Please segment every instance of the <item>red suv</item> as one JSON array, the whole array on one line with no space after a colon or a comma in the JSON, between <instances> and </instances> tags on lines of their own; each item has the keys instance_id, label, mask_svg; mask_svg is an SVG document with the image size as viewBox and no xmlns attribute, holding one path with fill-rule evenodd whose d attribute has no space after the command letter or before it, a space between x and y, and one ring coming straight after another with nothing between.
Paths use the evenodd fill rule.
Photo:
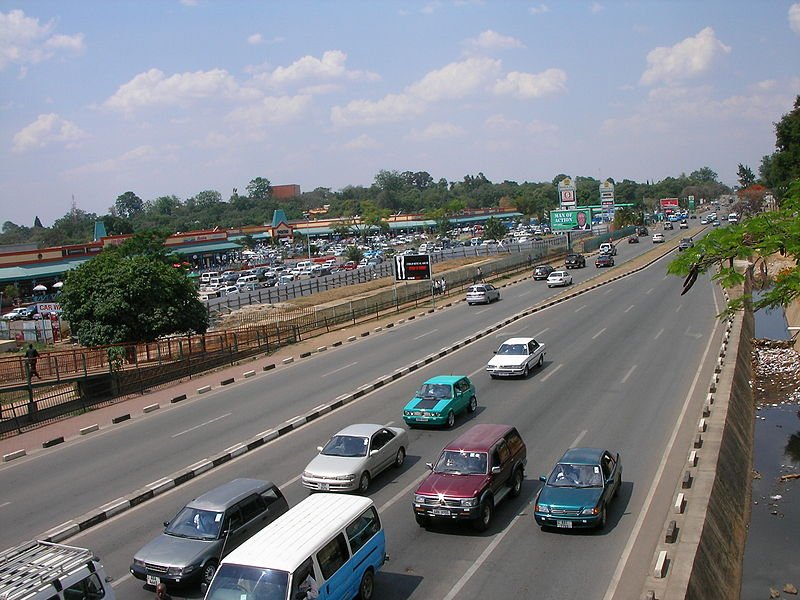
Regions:
<instances>
[{"instance_id":1,"label":"red suv","mask_svg":"<svg viewBox=\"0 0 800 600\"><path fill-rule=\"evenodd\" d=\"M516 428L506 425L481 424L473 427L445 447L436 463L426 463L432 472L418 487L414 495L413 508L417 523L424 527L434 520L470 520L479 531L487 530L491 522L496 504L506 496L516 497L520 495L524 478L524 469L527 461L526 447Z\"/></svg>"}]
</instances>

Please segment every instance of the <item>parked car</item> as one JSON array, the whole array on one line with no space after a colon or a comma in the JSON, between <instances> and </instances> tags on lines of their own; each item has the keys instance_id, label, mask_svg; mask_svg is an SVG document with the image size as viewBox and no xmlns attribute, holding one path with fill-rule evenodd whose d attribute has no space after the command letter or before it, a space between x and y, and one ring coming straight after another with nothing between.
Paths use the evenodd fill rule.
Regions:
<instances>
[{"instance_id":1,"label":"parked car","mask_svg":"<svg viewBox=\"0 0 800 600\"><path fill-rule=\"evenodd\" d=\"M353 492L366 493L371 481L384 470L392 466L400 468L404 461L409 443L407 431L402 428L371 424L355 424L347 427L335 434L325 445L317 448L319 453L306 467L302 474L302 485L311 491L338 492Z\"/></svg>"},{"instance_id":2,"label":"parked car","mask_svg":"<svg viewBox=\"0 0 800 600\"><path fill-rule=\"evenodd\" d=\"M2 319L7 321L22 320L28 317L29 312L27 307L16 307L2 315Z\"/></svg>"},{"instance_id":3,"label":"parked car","mask_svg":"<svg viewBox=\"0 0 800 600\"><path fill-rule=\"evenodd\" d=\"M416 521L421 526L426 527L436 520L457 521L471 521L477 530L484 531L490 526L496 505L506 496L517 497L521 494L527 460L526 446L516 428L508 425L478 424L445 446L436 463L425 463L432 472L418 485L413 498L413 509Z\"/></svg>"},{"instance_id":4,"label":"parked car","mask_svg":"<svg viewBox=\"0 0 800 600\"><path fill-rule=\"evenodd\" d=\"M547 281L548 287L561 286L568 286L572 284L572 275L566 271L553 271L548 277Z\"/></svg>"},{"instance_id":5,"label":"parked car","mask_svg":"<svg viewBox=\"0 0 800 600\"><path fill-rule=\"evenodd\" d=\"M537 523L543 528L551 527L564 529L583 528L602 528L606 526L608 505L617 494L621 486L622 478L622 464L619 454L613 454L607 450L595 448L571 448L560 458L549 476L541 476L540 481L545 482L534 500L534 516Z\"/></svg>"},{"instance_id":6,"label":"parked car","mask_svg":"<svg viewBox=\"0 0 800 600\"><path fill-rule=\"evenodd\" d=\"M411 427L419 425L436 425L450 428L454 425L456 415L465 412L474 413L477 408L477 399L475 387L467 376L459 375L436 376L424 382L416 392L414 397L405 406L403 410L403 420Z\"/></svg>"},{"instance_id":7,"label":"parked car","mask_svg":"<svg viewBox=\"0 0 800 600\"><path fill-rule=\"evenodd\" d=\"M596 257L595 264L596 268L609 267L613 267L615 263L614 264L614 259L612 255L608 254L601 254Z\"/></svg>"},{"instance_id":8,"label":"parked car","mask_svg":"<svg viewBox=\"0 0 800 600\"><path fill-rule=\"evenodd\" d=\"M565 258L565 266L567 269L576 268L584 268L586 265L585 257L583 255L576 253L570 253Z\"/></svg>"},{"instance_id":9,"label":"parked car","mask_svg":"<svg viewBox=\"0 0 800 600\"><path fill-rule=\"evenodd\" d=\"M627 238L629 239L627 240L629 244L634 243L639 243L639 239L638 235L633 235Z\"/></svg>"},{"instance_id":10,"label":"parked car","mask_svg":"<svg viewBox=\"0 0 800 600\"><path fill-rule=\"evenodd\" d=\"M534 280L545 280L554 269L554 267L547 264L542 264L534 267L532 276Z\"/></svg>"},{"instance_id":11,"label":"parked car","mask_svg":"<svg viewBox=\"0 0 800 600\"><path fill-rule=\"evenodd\" d=\"M492 378L503 376L518 376L527 377L531 369L537 366L541 367L544 363L545 351L545 345L529 337L508 338L494 353L494 357L487 363L486 370Z\"/></svg>"},{"instance_id":12,"label":"parked car","mask_svg":"<svg viewBox=\"0 0 800 600\"><path fill-rule=\"evenodd\" d=\"M652 241L654 244L657 243L663 243L665 242L665 238L663 233L654 233L652 237Z\"/></svg>"},{"instance_id":13,"label":"parked car","mask_svg":"<svg viewBox=\"0 0 800 600\"><path fill-rule=\"evenodd\" d=\"M500 291L492 285L484 283L482 284L476 284L472 285L467 289L466 298L468 305L472 305L478 303L483 303L487 304L500 299Z\"/></svg>"},{"instance_id":14,"label":"parked car","mask_svg":"<svg viewBox=\"0 0 800 600\"><path fill-rule=\"evenodd\" d=\"M678 245L678 250L679 252L685 250L686 250L694 246L694 244L692 238L682 238Z\"/></svg>"},{"instance_id":15,"label":"parked car","mask_svg":"<svg viewBox=\"0 0 800 600\"><path fill-rule=\"evenodd\" d=\"M164 531L135 554L130 569L132 575L152 586L162 582L173 584L196 582L210 583L221 558L289 509L287 501L276 485L268 481L240 478L229 482L207 492L190 502L170 521L164 523Z\"/></svg>"}]
</instances>

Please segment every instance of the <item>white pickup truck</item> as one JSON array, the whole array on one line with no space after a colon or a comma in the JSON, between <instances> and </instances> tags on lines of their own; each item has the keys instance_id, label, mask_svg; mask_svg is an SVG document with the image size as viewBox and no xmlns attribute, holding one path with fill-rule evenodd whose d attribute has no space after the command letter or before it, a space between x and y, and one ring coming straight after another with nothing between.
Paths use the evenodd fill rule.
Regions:
<instances>
[{"instance_id":1,"label":"white pickup truck","mask_svg":"<svg viewBox=\"0 0 800 600\"><path fill-rule=\"evenodd\" d=\"M614 256L617 254L616 246L613 243L607 242L600 244L599 249L600 254L608 254Z\"/></svg>"}]
</instances>

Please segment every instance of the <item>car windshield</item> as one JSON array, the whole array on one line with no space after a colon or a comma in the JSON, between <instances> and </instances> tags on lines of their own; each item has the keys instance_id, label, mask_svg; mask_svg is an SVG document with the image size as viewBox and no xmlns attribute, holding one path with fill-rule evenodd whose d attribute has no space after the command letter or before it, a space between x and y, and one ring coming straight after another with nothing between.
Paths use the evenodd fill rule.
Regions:
<instances>
[{"instance_id":1,"label":"car windshield","mask_svg":"<svg viewBox=\"0 0 800 600\"><path fill-rule=\"evenodd\" d=\"M497 352L498 355L527 355L527 346L524 344L509 344L504 343L500 347Z\"/></svg>"},{"instance_id":2,"label":"car windshield","mask_svg":"<svg viewBox=\"0 0 800 600\"><path fill-rule=\"evenodd\" d=\"M603 480L601 470L599 465L584 465L564 463L558 463L547 481L547 485L557 487L569 487L582 488L603 487Z\"/></svg>"},{"instance_id":3,"label":"car windshield","mask_svg":"<svg viewBox=\"0 0 800 600\"><path fill-rule=\"evenodd\" d=\"M369 438L358 436L337 435L332 437L322 450L321 454L328 456L349 457L362 457L366 456L369 442Z\"/></svg>"},{"instance_id":4,"label":"car windshield","mask_svg":"<svg viewBox=\"0 0 800 600\"><path fill-rule=\"evenodd\" d=\"M286 600L288 587L289 574L284 571L244 566L232 564L223 564L219 568L205 597L208 600Z\"/></svg>"},{"instance_id":5,"label":"car windshield","mask_svg":"<svg viewBox=\"0 0 800 600\"><path fill-rule=\"evenodd\" d=\"M223 513L186 507L167 525L164 534L185 538L209 540L218 538L223 520Z\"/></svg>"},{"instance_id":6,"label":"car windshield","mask_svg":"<svg viewBox=\"0 0 800 600\"><path fill-rule=\"evenodd\" d=\"M440 457L434 468L434 473L466 475L475 474L486 474L488 461L486 452L457 451L445 450Z\"/></svg>"},{"instance_id":7,"label":"car windshield","mask_svg":"<svg viewBox=\"0 0 800 600\"><path fill-rule=\"evenodd\" d=\"M439 399L452 398L452 390L450 385L446 384L436 384L426 383L421 386L417 392L417 397L434 397Z\"/></svg>"}]
</instances>

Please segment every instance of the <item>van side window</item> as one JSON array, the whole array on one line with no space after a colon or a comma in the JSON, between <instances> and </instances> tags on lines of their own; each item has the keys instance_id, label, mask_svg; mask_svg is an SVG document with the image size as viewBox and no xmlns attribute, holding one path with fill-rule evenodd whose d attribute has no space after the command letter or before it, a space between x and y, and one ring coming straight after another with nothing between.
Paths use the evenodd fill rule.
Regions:
<instances>
[{"instance_id":1,"label":"van side window","mask_svg":"<svg viewBox=\"0 0 800 600\"><path fill-rule=\"evenodd\" d=\"M262 492L261 491L261 496L264 500L267 506L269 506L273 503L278 500L279 497L278 494L274 488L270 488Z\"/></svg>"},{"instance_id":2,"label":"van side window","mask_svg":"<svg viewBox=\"0 0 800 600\"><path fill-rule=\"evenodd\" d=\"M505 437L506 442L512 454L516 454L522 446L523 444L522 440L518 432L514 429L508 433Z\"/></svg>"},{"instance_id":3,"label":"van side window","mask_svg":"<svg viewBox=\"0 0 800 600\"><path fill-rule=\"evenodd\" d=\"M320 550L316 556L324 579L327 580L349 559L349 554L345 539L344 534L340 533Z\"/></svg>"},{"instance_id":4,"label":"van side window","mask_svg":"<svg viewBox=\"0 0 800 600\"><path fill-rule=\"evenodd\" d=\"M352 523L346 527L346 531L352 552L355 555L358 550L364 546L374 535L380 531L380 524L377 513L374 507L370 507Z\"/></svg>"},{"instance_id":5,"label":"van side window","mask_svg":"<svg viewBox=\"0 0 800 600\"><path fill-rule=\"evenodd\" d=\"M291 588L292 592L289 598L293 598L297 597L298 593L302 591L301 586L305 589L308 585L304 585L309 576L314 580L314 570L312 558L309 557L295 570L292 576L292 584Z\"/></svg>"},{"instance_id":6,"label":"van side window","mask_svg":"<svg viewBox=\"0 0 800 600\"><path fill-rule=\"evenodd\" d=\"M266 511L266 505L261 496L257 494L253 494L253 495L245 499L238 504L241 511L243 522L246 523L258 516L262 514Z\"/></svg>"},{"instance_id":7,"label":"van side window","mask_svg":"<svg viewBox=\"0 0 800 600\"><path fill-rule=\"evenodd\" d=\"M91 575L67 588L63 590L65 600L99 600L105 596L105 590L96 573L92 573Z\"/></svg>"},{"instance_id":8,"label":"van side window","mask_svg":"<svg viewBox=\"0 0 800 600\"><path fill-rule=\"evenodd\" d=\"M493 455L494 461L493 466L502 466L509 459L510 455L508 448L504 441L499 442Z\"/></svg>"}]
</instances>

